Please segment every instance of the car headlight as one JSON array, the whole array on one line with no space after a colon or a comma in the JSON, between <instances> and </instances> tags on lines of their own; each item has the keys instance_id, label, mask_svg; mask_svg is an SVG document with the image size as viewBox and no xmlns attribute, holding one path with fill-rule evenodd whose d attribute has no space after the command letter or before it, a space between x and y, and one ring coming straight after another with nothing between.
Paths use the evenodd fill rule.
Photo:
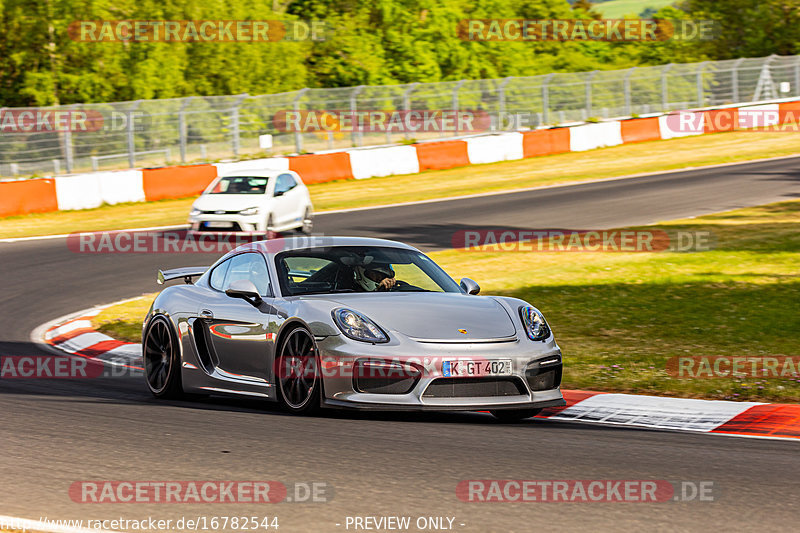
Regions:
<instances>
[{"instance_id":1,"label":"car headlight","mask_svg":"<svg viewBox=\"0 0 800 533\"><path fill-rule=\"evenodd\" d=\"M247 216L252 215L254 215L258 214L259 207L250 207L240 211L239 214Z\"/></svg>"},{"instance_id":2,"label":"car headlight","mask_svg":"<svg viewBox=\"0 0 800 533\"><path fill-rule=\"evenodd\" d=\"M532 306L521 306L519 310L523 324L525 328L527 336L534 341L540 341L546 339L550 334L550 329L542 313Z\"/></svg>"},{"instance_id":3,"label":"car headlight","mask_svg":"<svg viewBox=\"0 0 800 533\"><path fill-rule=\"evenodd\" d=\"M190 211L190 216L197 216L201 214L202 212L202 211L194 207L192 207Z\"/></svg>"},{"instance_id":4,"label":"car headlight","mask_svg":"<svg viewBox=\"0 0 800 533\"><path fill-rule=\"evenodd\" d=\"M368 318L362 314L352 310L344 308L340 308L331 312L334 320L341 331L348 337L352 339L365 342L378 343L388 342L388 337L383 330Z\"/></svg>"}]
</instances>

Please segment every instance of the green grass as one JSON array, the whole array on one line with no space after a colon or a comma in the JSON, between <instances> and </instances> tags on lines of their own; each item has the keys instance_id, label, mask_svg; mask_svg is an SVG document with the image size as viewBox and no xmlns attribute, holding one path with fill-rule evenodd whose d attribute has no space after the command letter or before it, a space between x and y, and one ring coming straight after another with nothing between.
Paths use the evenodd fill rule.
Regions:
<instances>
[{"instance_id":1,"label":"green grass","mask_svg":"<svg viewBox=\"0 0 800 533\"><path fill-rule=\"evenodd\" d=\"M677 0L611 0L611 1L594 4L593 9L602 14L604 18L611 19L618 19L628 15L638 16L641 12L648 8L652 8L657 10L674 3Z\"/></svg>"},{"instance_id":2,"label":"green grass","mask_svg":"<svg viewBox=\"0 0 800 533\"><path fill-rule=\"evenodd\" d=\"M452 250L430 254L455 278L470 277L482 284L484 294L501 294L522 298L539 307L549 319L564 354L565 368L564 387L607 391L718 399L800 402L800 379L674 379L664 370L669 357L685 355L724 356L800 355L800 200L654 225L646 229L712 231L716 247L710 251L690 253L664 252L645 253L471 252ZM126 304L118 311L112 307L96 318L103 331L113 335L131 335L128 339L138 343L141 321L152 297Z\"/></svg>"},{"instance_id":3,"label":"green grass","mask_svg":"<svg viewBox=\"0 0 800 533\"><path fill-rule=\"evenodd\" d=\"M381 205L462 195L568 183L591 179L602 179L638 173L657 172L722 163L741 162L761 158L793 155L799 153L796 135L779 132L753 132L742 131L625 145L583 152L554 155L528 159L426 172L420 174L324 183L308 186L316 211ZM145 203L132 203L87 210L35 214L0 219L0 238L22 237L186 223L192 198Z\"/></svg>"},{"instance_id":4,"label":"green grass","mask_svg":"<svg viewBox=\"0 0 800 533\"><path fill-rule=\"evenodd\" d=\"M156 294L146 294L140 297L123 302L105 309L92 320L92 325L99 331L119 340L137 343L141 342L142 328L142 322Z\"/></svg>"}]
</instances>

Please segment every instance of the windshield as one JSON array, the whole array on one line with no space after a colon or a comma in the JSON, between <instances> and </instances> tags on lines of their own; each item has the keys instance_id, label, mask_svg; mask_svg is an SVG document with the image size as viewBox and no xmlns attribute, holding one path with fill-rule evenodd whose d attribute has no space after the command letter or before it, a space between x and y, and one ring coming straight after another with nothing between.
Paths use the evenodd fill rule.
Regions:
<instances>
[{"instance_id":1,"label":"windshield","mask_svg":"<svg viewBox=\"0 0 800 533\"><path fill-rule=\"evenodd\" d=\"M340 247L316 248L280 253L275 260L283 295L292 295L360 292L461 292L458 284L430 259L416 251L386 247L358 246L344 246Z\"/></svg>"},{"instance_id":2,"label":"windshield","mask_svg":"<svg viewBox=\"0 0 800 533\"><path fill-rule=\"evenodd\" d=\"M207 194L265 194L268 182L268 178L262 177L243 177L224 177L219 180Z\"/></svg>"}]
</instances>

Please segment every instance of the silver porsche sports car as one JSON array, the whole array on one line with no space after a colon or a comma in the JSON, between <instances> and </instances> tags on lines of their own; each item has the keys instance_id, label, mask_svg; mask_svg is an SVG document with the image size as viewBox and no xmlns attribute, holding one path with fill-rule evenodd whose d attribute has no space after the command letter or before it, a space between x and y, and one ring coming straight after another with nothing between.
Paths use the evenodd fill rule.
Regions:
<instances>
[{"instance_id":1,"label":"silver porsche sports car","mask_svg":"<svg viewBox=\"0 0 800 533\"><path fill-rule=\"evenodd\" d=\"M432 260L413 247L389 240L341 237L298 237L248 243L226 254L212 266L158 271L159 283L182 278L186 284L166 287L155 299L143 323L143 353L147 385L156 397L174 397L183 394L237 394L277 401L291 413L309 413L321 407L391 410L488 410L499 419L512 421L533 416L544 407L565 405L560 389L562 363L560 350L542 313L527 302L509 297L480 296L478 283L466 278L457 283Z\"/></svg>"}]
</instances>

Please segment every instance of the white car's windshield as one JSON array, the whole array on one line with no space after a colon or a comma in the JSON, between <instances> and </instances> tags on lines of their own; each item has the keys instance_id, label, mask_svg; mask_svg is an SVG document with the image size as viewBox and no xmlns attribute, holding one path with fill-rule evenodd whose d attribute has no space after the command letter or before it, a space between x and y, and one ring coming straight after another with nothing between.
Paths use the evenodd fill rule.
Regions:
<instances>
[{"instance_id":1,"label":"white car's windshield","mask_svg":"<svg viewBox=\"0 0 800 533\"><path fill-rule=\"evenodd\" d=\"M339 247L305 249L280 254L275 258L283 295L291 295L358 292L461 292L458 284L430 259L417 251L387 247L359 246L343 246Z\"/></svg>"},{"instance_id":2,"label":"white car's windshield","mask_svg":"<svg viewBox=\"0 0 800 533\"><path fill-rule=\"evenodd\" d=\"M222 177L207 194L265 194L268 182L268 178L262 177L254 177L239 176L235 177Z\"/></svg>"}]
</instances>

